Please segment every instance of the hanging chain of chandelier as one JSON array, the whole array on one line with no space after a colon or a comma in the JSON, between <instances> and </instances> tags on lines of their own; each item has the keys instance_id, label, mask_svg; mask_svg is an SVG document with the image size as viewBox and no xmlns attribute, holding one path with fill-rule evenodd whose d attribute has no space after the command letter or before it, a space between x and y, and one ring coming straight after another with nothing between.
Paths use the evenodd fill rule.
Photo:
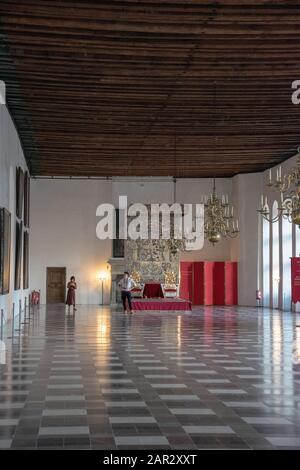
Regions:
<instances>
[{"instance_id":1,"label":"hanging chain of chandelier","mask_svg":"<svg viewBox=\"0 0 300 470\"><path fill-rule=\"evenodd\" d=\"M277 213L274 215L271 214L269 209L267 196L261 195L261 201L260 208L258 211L264 219L271 223L274 223L278 221L282 218L287 219L290 223L294 223L300 227L300 146L298 149L296 167L291 170L286 174L282 175L281 166L276 171L276 177L274 182L272 179L272 172L270 168L267 186L280 193L280 202L278 206Z\"/></svg>"},{"instance_id":2,"label":"hanging chain of chandelier","mask_svg":"<svg viewBox=\"0 0 300 470\"><path fill-rule=\"evenodd\" d=\"M234 219L234 208L228 201L228 195L222 195L221 199L216 193L215 182L214 178L213 191L210 196L205 196L201 203L204 203L204 235L213 245L221 240L221 238L236 238L239 233L239 224L238 219Z\"/></svg>"}]
</instances>

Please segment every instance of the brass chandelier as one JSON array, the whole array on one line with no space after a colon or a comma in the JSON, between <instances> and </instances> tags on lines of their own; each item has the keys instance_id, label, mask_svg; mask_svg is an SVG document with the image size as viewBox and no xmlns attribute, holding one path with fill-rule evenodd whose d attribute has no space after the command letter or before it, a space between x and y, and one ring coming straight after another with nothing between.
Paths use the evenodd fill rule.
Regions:
<instances>
[{"instance_id":1,"label":"brass chandelier","mask_svg":"<svg viewBox=\"0 0 300 470\"><path fill-rule=\"evenodd\" d=\"M296 167L291 170L286 174L282 176L281 167L276 170L276 177L273 183L271 168L269 171L269 176L267 186L280 193L280 203L277 210L277 214L273 215L270 212L268 204L267 196L261 195L261 201L260 208L258 211L264 219L271 223L275 223L282 218L286 219L291 223L300 226L300 148L298 148Z\"/></svg>"},{"instance_id":2,"label":"brass chandelier","mask_svg":"<svg viewBox=\"0 0 300 470\"><path fill-rule=\"evenodd\" d=\"M204 235L213 245L221 240L222 237L227 238L236 238L239 232L239 226L238 219L234 220L234 212L233 205L229 204L227 195L222 195L222 199L216 194L215 181L214 177L213 187L213 191L210 196L204 196L204 200L202 199L204 206Z\"/></svg>"}]
</instances>

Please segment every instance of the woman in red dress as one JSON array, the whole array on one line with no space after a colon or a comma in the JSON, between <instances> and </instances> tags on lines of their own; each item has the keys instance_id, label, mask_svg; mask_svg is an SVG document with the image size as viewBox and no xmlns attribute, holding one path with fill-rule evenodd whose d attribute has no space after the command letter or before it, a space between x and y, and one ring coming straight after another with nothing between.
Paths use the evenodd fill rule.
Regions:
<instances>
[{"instance_id":1,"label":"woman in red dress","mask_svg":"<svg viewBox=\"0 0 300 470\"><path fill-rule=\"evenodd\" d=\"M75 304L75 290L77 289L77 285L75 281L75 277L73 275L70 279L70 280L67 285L68 292L67 293L66 305L68 305L69 312L71 304L73 307L73 311L76 311Z\"/></svg>"}]
</instances>

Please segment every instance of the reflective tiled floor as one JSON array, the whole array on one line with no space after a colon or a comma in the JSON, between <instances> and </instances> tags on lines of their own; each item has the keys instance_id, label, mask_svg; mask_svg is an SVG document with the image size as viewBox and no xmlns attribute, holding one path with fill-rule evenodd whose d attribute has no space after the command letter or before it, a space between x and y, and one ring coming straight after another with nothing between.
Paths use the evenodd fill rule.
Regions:
<instances>
[{"instance_id":1,"label":"reflective tiled floor","mask_svg":"<svg viewBox=\"0 0 300 470\"><path fill-rule=\"evenodd\" d=\"M16 332L13 339L6 339L6 365L0 366L0 448L19 449L23 448L162 449L247 449L300 448L300 365L293 364L293 347L300 354L300 318L294 314L251 308L213 308L197 309L190 313L138 313L131 317L107 308L79 306L75 316L66 314L64 307L55 306L36 310L20 335Z\"/></svg>"}]
</instances>

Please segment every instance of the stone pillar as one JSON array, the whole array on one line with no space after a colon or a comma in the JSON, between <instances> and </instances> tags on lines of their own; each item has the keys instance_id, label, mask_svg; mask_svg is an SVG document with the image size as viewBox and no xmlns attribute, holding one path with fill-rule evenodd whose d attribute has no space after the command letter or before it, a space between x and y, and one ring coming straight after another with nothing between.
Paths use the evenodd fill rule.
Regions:
<instances>
[{"instance_id":1,"label":"stone pillar","mask_svg":"<svg viewBox=\"0 0 300 470\"><path fill-rule=\"evenodd\" d=\"M118 296L117 283L120 277L123 275L124 271L124 258L112 258L108 260L108 262L111 267L111 300L110 305L115 306L118 304Z\"/></svg>"},{"instance_id":2,"label":"stone pillar","mask_svg":"<svg viewBox=\"0 0 300 470\"><path fill-rule=\"evenodd\" d=\"M110 304L112 305L116 305L117 303L116 297L117 285L116 287L117 275L115 274L111 276L111 300Z\"/></svg>"}]
</instances>

